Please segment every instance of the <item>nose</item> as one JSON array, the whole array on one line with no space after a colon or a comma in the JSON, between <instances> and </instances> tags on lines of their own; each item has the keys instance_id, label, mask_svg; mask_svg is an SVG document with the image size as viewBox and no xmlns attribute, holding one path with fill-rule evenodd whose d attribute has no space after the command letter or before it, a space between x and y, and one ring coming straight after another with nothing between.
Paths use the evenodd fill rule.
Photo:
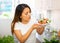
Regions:
<instances>
[{"instance_id":1,"label":"nose","mask_svg":"<svg viewBox=\"0 0 60 43\"><path fill-rule=\"evenodd\" d=\"M31 18L31 13L28 13L29 18Z\"/></svg>"},{"instance_id":2,"label":"nose","mask_svg":"<svg viewBox=\"0 0 60 43\"><path fill-rule=\"evenodd\" d=\"M29 16L31 16L31 13L28 13Z\"/></svg>"}]
</instances>

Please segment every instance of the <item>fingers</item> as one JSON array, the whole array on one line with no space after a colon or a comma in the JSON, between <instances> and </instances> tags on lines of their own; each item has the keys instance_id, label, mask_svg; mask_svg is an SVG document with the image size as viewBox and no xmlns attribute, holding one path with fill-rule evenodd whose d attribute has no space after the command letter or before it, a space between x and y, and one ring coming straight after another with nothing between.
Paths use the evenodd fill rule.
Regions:
<instances>
[{"instance_id":1,"label":"fingers","mask_svg":"<svg viewBox=\"0 0 60 43\"><path fill-rule=\"evenodd\" d=\"M43 24L34 24L33 27L34 29L38 29L39 27L39 29L46 26L42 25Z\"/></svg>"}]
</instances>

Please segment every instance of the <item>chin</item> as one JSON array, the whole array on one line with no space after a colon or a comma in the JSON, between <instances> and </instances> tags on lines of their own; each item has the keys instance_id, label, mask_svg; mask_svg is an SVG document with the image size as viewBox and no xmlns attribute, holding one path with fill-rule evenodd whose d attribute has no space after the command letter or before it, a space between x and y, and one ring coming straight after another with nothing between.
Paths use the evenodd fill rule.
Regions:
<instances>
[{"instance_id":1,"label":"chin","mask_svg":"<svg viewBox=\"0 0 60 43\"><path fill-rule=\"evenodd\" d=\"M31 19L27 20L27 22L31 21L29 20Z\"/></svg>"}]
</instances>

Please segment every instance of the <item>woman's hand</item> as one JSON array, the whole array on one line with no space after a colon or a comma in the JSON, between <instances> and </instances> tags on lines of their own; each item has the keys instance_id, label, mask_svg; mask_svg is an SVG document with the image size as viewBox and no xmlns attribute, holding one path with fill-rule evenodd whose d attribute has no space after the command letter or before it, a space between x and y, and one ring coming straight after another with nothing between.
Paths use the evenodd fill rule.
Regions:
<instances>
[{"instance_id":1,"label":"woman's hand","mask_svg":"<svg viewBox=\"0 0 60 43\"><path fill-rule=\"evenodd\" d=\"M36 29L37 33L41 35L44 31L45 27L44 26L40 26L42 27Z\"/></svg>"},{"instance_id":2,"label":"woman's hand","mask_svg":"<svg viewBox=\"0 0 60 43\"><path fill-rule=\"evenodd\" d=\"M38 28L36 29L37 33L41 35L44 31L46 24L48 20L47 18L45 19L44 19L40 21L37 22L40 24L40 28Z\"/></svg>"},{"instance_id":3,"label":"woman's hand","mask_svg":"<svg viewBox=\"0 0 60 43\"><path fill-rule=\"evenodd\" d=\"M36 29L37 33L41 35L43 32L45 28L45 26L43 26L40 24L33 24L32 28L33 30Z\"/></svg>"},{"instance_id":4,"label":"woman's hand","mask_svg":"<svg viewBox=\"0 0 60 43\"><path fill-rule=\"evenodd\" d=\"M34 29L32 30L39 28L40 24L33 24L32 28Z\"/></svg>"}]
</instances>

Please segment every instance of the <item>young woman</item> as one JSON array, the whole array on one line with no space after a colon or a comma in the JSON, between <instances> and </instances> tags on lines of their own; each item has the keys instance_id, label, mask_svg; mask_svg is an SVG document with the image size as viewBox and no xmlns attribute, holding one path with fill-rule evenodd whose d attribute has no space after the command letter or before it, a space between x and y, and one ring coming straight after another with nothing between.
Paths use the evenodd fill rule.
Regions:
<instances>
[{"instance_id":1,"label":"young woman","mask_svg":"<svg viewBox=\"0 0 60 43\"><path fill-rule=\"evenodd\" d=\"M34 24L34 21L30 19L32 19L31 16L31 11L30 7L26 4L20 4L16 7L15 14L15 15L11 25L11 29L13 36L14 34L19 41L19 43L36 43L35 40L36 42L35 37L36 36L34 32L33 34L34 31L32 31L38 28L39 28L40 24ZM41 32L42 34L42 31ZM34 35L34 36L33 37L33 35Z\"/></svg>"}]
</instances>

